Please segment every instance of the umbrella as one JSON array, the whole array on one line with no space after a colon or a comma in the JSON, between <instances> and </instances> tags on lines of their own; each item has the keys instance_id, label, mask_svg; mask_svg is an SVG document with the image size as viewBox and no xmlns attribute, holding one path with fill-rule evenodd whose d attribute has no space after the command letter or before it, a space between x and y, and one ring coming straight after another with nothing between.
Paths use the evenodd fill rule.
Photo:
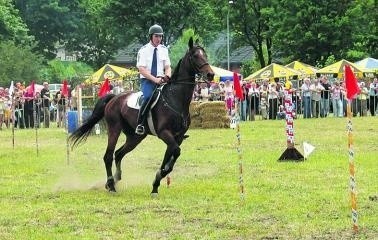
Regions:
<instances>
[{"instance_id":1,"label":"umbrella","mask_svg":"<svg viewBox=\"0 0 378 240\"><path fill-rule=\"evenodd\" d=\"M378 71L378 59L373 58L369 57L364 59L363 59L357 62L355 62L356 65L364 69L368 72L373 72Z\"/></svg>"},{"instance_id":2,"label":"umbrella","mask_svg":"<svg viewBox=\"0 0 378 240\"><path fill-rule=\"evenodd\" d=\"M286 65L286 67L289 67L300 72L304 75L315 75L318 69L312 66L305 63L303 63L299 61L294 61Z\"/></svg>"},{"instance_id":3,"label":"umbrella","mask_svg":"<svg viewBox=\"0 0 378 240\"><path fill-rule=\"evenodd\" d=\"M355 64L352 63L344 59L343 59L339 61L323 68L318 70L317 73L324 74L337 74L338 79L339 78L342 78L344 73L344 66L346 65L350 65L353 71L356 75L360 77L363 75L364 69Z\"/></svg>"},{"instance_id":4,"label":"umbrella","mask_svg":"<svg viewBox=\"0 0 378 240\"><path fill-rule=\"evenodd\" d=\"M268 79L279 78L287 78L291 76L296 76L301 75L301 72L295 70L291 68L286 67L282 65L274 63L271 64L265 67L250 75L246 78L243 80L250 80L255 79L255 80L259 79L263 79L270 78Z\"/></svg>"},{"instance_id":5,"label":"umbrella","mask_svg":"<svg viewBox=\"0 0 378 240\"><path fill-rule=\"evenodd\" d=\"M215 75L216 80L217 79L219 78L219 81L224 81L228 80L233 81L233 74L235 74L231 71L217 67L210 65L212 66L210 66L213 71ZM239 74L238 74L239 76L241 75Z\"/></svg>"},{"instance_id":6,"label":"umbrella","mask_svg":"<svg viewBox=\"0 0 378 240\"><path fill-rule=\"evenodd\" d=\"M115 80L122 80L124 76L128 75L129 74L133 74L134 71L129 69L124 68L108 64L105 64L105 65L95 72L92 76L85 80L86 83L94 83L103 82L106 78L110 80L110 81Z\"/></svg>"}]
</instances>

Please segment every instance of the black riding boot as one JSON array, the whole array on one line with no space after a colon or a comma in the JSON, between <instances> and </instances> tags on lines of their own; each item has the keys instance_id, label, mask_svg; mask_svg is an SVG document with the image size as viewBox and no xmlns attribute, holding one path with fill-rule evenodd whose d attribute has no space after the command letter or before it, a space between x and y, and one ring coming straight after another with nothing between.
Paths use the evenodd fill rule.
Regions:
<instances>
[{"instance_id":1,"label":"black riding boot","mask_svg":"<svg viewBox=\"0 0 378 240\"><path fill-rule=\"evenodd\" d=\"M148 111L148 108L147 110L150 101L144 101L141 107L140 108L138 115L137 125L135 131L136 134L141 135L145 134L145 128L144 126L146 119Z\"/></svg>"}]
</instances>

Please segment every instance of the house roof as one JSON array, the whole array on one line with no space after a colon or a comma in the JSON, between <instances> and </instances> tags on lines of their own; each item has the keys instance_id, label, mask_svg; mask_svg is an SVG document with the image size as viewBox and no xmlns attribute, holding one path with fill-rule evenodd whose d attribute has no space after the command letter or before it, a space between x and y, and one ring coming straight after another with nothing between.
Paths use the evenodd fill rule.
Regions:
<instances>
[{"instance_id":1,"label":"house roof","mask_svg":"<svg viewBox=\"0 0 378 240\"><path fill-rule=\"evenodd\" d=\"M111 64L135 64L136 62L137 55L138 51L143 45L139 43L131 43L126 47L121 49L115 54L114 59L109 62Z\"/></svg>"}]
</instances>

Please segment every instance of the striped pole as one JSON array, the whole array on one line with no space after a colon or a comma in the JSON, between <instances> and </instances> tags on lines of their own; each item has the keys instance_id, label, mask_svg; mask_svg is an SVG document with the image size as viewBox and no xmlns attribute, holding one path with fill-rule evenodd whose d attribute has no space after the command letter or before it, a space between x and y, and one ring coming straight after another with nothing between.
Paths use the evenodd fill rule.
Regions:
<instances>
[{"instance_id":1,"label":"striped pole","mask_svg":"<svg viewBox=\"0 0 378 240\"><path fill-rule=\"evenodd\" d=\"M239 181L240 197L241 201L244 201L245 195L244 197L245 191L244 187L243 174L243 165L242 158L241 143L240 124L239 125L240 119L237 117L238 118L236 121L236 129L237 147L236 147L238 155L239 176ZM239 106L238 101L235 101L237 111L236 112L237 116L238 114L240 109L240 104Z\"/></svg>"},{"instance_id":2,"label":"striped pole","mask_svg":"<svg viewBox=\"0 0 378 240\"><path fill-rule=\"evenodd\" d=\"M240 197L243 202L244 200L244 189L243 172L243 167L242 158L240 138L240 130L239 123L237 123L237 128L236 126L237 132L237 148L239 163L238 162L239 168L239 179Z\"/></svg>"},{"instance_id":3,"label":"striped pole","mask_svg":"<svg viewBox=\"0 0 378 240\"><path fill-rule=\"evenodd\" d=\"M358 231L358 222L357 201L357 194L355 172L354 158L353 141L353 133L352 135L353 130L352 119L351 104L351 100L348 100L347 109L347 122L348 144L349 166L350 179L349 180L350 189L351 205L351 215L353 227L354 232L357 233Z\"/></svg>"}]
</instances>

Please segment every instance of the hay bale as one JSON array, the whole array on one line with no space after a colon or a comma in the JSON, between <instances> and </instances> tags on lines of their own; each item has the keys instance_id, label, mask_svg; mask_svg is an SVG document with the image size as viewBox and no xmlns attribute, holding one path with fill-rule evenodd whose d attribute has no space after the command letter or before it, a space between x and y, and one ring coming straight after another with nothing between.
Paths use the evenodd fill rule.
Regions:
<instances>
[{"instance_id":1,"label":"hay bale","mask_svg":"<svg viewBox=\"0 0 378 240\"><path fill-rule=\"evenodd\" d=\"M199 116L200 114L199 108L200 102L196 101L192 101L190 104L189 109L190 114L192 117L195 116Z\"/></svg>"},{"instance_id":2,"label":"hay bale","mask_svg":"<svg viewBox=\"0 0 378 240\"><path fill-rule=\"evenodd\" d=\"M229 128L230 122L225 105L224 101L211 101L207 102L192 102L190 106L190 111L192 123L190 128Z\"/></svg>"}]
</instances>

